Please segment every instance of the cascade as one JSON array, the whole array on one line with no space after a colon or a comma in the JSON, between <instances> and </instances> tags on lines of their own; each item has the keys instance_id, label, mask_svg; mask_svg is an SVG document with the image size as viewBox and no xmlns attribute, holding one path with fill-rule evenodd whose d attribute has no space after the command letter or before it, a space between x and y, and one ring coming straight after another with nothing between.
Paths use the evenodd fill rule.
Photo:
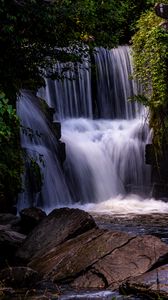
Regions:
<instances>
[{"instance_id":1,"label":"cascade","mask_svg":"<svg viewBox=\"0 0 168 300\"><path fill-rule=\"evenodd\" d=\"M56 116L55 114L56 119L61 120L65 118L79 117L83 116L87 118L93 118L92 106L91 83L91 77L90 64L88 60L85 60L82 65L78 63L74 71L73 64L69 65L69 70L64 74L65 78L57 80L46 79L46 88L41 88L38 94L41 98L46 99L49 106L54 107L56 111ZM58 73L64 66L64 64L58 63L55 67Z\"/></svg>"},{"instance_id":2,"label":"cascade","mask_svg":"<svg viewBox=\"0 0 168 300\"><path fill-rule=\"evenodd\" d=\"M125 119L129 120L135 118L140 114L142 107L136 102L129 102L128 99L141 92L137 82L133 80L129 79L132 73L132 65L130 51L130 47L126 46L119 47L111 50L111 51L101 48L96 48L94 57L95 57L96 68L97 74L97 104L100 118Z\"/></svg>"},{"instance_id":3,"label":"cascade","mask_svg":"<svg viewBox=\"0 0 168 300\"><path fill-rule=\"evenodd\" d=\"M58 143L50 128L48 121L45 115L40 108L36 97L30 93L26 91L22 91L21 95L17 102L17 112L20 117L21 123L27 133L21 134L21 142L22 146L26 151L26 156L29 160L37 162L41 169L41 173L43 178L43 182L42 189L36 193L31 189L31 185L28 174L24 178L24 192L19 195L18 208L19 210L25 207L36 206L48 208L61 205L62 202L67 205L71 203L71 199L70 194L67 187L62 169L59 162L57 158L57 149Z\"/></svg>"},{"instance_id":4,"label":"cascade","mask_svg":"<svg viewBox=\"0 0 168 300\"><path fill-rule=\"evenodd\" d=\"M150 133L147 125L145 122L145 112L143 108L136 103L129 102L127 99L137 93L139 88L136 82L130 79L132 67L129 47L124 46L110 50L106 50L102 48L96 49L94 55L95 65L97 77L96 78L96 105L93 105L91 77L91 70L89 67L89 62L84 61L83 66L78 65L78 72L76 80L73 80L74 74L73 70L67 71L65 80L46 80L46 88L39 89L38 94L47 101L50 106L54 107L56 111L55 118L61 120L62 132L62 139L66 145L66 160L64 164L64 172L62 172L56 157L53 153L56 153L56 143L49 130L44 123L46 122L39 111L34 105L34 101L30 103L30 97L26 96L26 100L19 110L24 126L36 128L42 130L44 125L45 144L43 141L34 142L32 149L26 137L24 137L22 142L25 147L45 155L47 150L47 160L43 169L45 179L45 183L41 193L43 201L38 203L44 207L64 206L76 203L80 204L93 203L101 203L110 199L114 202L117 197L125 198L130 193L145 195L150 185L150 167L145 165L144 152L146 143L150 141ZM63 66L58 64L57 69ZM92 116L97 116L95 120Z\"/></svg>"}]
</instances>

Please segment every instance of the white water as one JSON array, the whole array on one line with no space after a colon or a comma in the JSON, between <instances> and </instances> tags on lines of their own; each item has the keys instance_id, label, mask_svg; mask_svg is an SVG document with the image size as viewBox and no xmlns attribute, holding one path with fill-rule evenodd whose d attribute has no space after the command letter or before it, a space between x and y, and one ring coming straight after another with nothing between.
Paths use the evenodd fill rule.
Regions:
<instances>
[{"instance_id":1,"label":"white water","mask_svg":"<svg viewBox=\"0 0 168 300\"><path fill-rule=\"evenodd\" d=\"M72 203L71 207L75 207L83 209L90 212L112 215L163 213L168 213L168 204L162 201L149 198L150 194L148 190L148 198L145 199L146 189L150 184L150 167L145 165L144 160L144 149L145 145L151 138L147 125L140 119L128 120L102 120L72 119L62 122L63 138L67 146L67 155L66 168L70 168L69 181L74 180L73 186L73 199L76 199L76 203Z\"/></svg>"},{"instance_id":2,"label":"white water","mask_svg":"<svg viewBox=\"0 0 168 300\"><path fill-rule=\"evenodd\" d=\"M168 213L168 203L164 202L160 200L156 200L152 198L148 198L144 199L144 198L134 194L131 194L124 197L120 195L114 198L111 198L107 200L97 204L91 203L83 205L78 204L71 205L70 207L82 209L91 213L105 214L112 215L118 215L122 216L131 214L142 215L156 213Z\"/></svg>"},{"instance_id":3,"label":"white water","mask_svg":"<svg viewBox=\"0 0 168 300\"><path fill-rule=\"evenodd\" d=\"M144 160L144 148L149 135L147 126L140 120L135 119L130 121L124 120L99 120L77 119L71 119L62 122L62 131L63 139L66 144L66 149L67 157L65 165L65 171L68 177L69 186L71 189L73 199L82 203L93 202L97 203L119 195L126 195L128 191L132 191L133 189L138 189L138 192L145 193L145 187L150 186L150 168L145 165Z\"/></svg>"}]
</instances>

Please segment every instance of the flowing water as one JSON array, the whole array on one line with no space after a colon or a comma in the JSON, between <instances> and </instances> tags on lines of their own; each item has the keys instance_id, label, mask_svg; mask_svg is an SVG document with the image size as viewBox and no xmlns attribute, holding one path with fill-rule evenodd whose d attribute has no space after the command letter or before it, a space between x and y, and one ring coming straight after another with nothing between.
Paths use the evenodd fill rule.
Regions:
<instances>
[{"instance_id":1,"label":"flowing water","mask_svg":"<svg viewBox=\"0 0 168 300\"><path fill-rule=\"evenodd\" d=\"M40 206L46 208L46 209L55 206L60 206L64 201L65 205L71 204L71 197L65 181L64 174L57 157L57 141L51 130L47 119L44 113L40 109L36 97L26 91L23 91L18 101L17 106L17 110L21 120L21 124L25 126L23 128L26 132L21 134L21 141L23 149L25 149L26 153L26 160L38 163L41 169L43 180L42 190L35 193L31 185L32 181L31 180L32 174L27 174L24 178L24 192L20 194L18 205L19 210L24 207L35 206Z\"/></svg>"},{"instance_id":2,"label":"flowing water","mask_svg":"<svg viewBox=\"0 0 168 300\"><path fill-rule=\"evenodd\" d=\"M63 170L57 158L57 142L52 133L46 118L36 103L36 99L24 92L18 105L18 111L24 125L42 133L42 137L36 137L30 141L28 136L22 135L22 144L27 150L30 156L36 159L40 153L45 161L42 170L44 178L44 183L42 191L33 196L35 204L44 208L48 211L56 207L66 206L81 207L86 210L116 214L161 212L168 212L168 205L161 201L149 200L151 188L150 183L150 166L145 165L145 145L151 141L151 135L147 122L147 114L143 107L127 99L140 92L140 88L136 82L130 79L132 71L132 65L129 47L125 46L108 51L102 48L95 49L94 58L96 78L93 79L89 61L85 60L83 65L78 64L77 69L67 71L65 80L52 81L46 78L46 88L41 89L37 94L45 98L49 105L56 109L55 118L61 121L62 131L62 140L66 145L66 159ZM20 201L20 208L27 206L32 192L28 191L22 194ZM61 69L62 65L58 63L56 68Z\"/></svg>"}]
</instances>

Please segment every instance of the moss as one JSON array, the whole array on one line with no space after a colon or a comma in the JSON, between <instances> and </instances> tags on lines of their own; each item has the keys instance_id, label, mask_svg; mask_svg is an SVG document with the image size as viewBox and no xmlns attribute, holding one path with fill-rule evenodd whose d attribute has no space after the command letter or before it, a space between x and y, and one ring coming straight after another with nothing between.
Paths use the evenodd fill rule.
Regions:
<instances>
[{"instance_id":1,"label":"moss","mask_svg":"<svg viewBox=\"0 0 168 300\"><path fill-rule=\"evenodd\" d=\"M132 39L133 43L134 77L140 81L142 85L143 89L143 96L139 97L140 101L149 108L150 114L150 127L153 128L154 133L153 138L153 144L157 155L161 155L162 152L164 152L164 146L168 147L168 136L167 132L168 128L168 33L160 24L162 20L160 17L156 16L154 11L148 11L147 13L143 14L139 21L137 25L138 30ZM166 3L168 1L163 1Z\"/></svg>"}]
</instances>

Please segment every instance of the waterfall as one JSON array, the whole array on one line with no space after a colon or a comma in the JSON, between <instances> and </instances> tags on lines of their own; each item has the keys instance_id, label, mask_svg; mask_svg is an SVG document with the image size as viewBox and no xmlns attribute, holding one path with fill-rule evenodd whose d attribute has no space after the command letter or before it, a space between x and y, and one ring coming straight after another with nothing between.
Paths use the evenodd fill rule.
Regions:
<instances>
[{"instance_id":1,"label":"waterfall","mask_svg":"<svg viewBox=\"0 0 168 300\"><path fill-rule=\"evenodd\" d=\"M88 60L85 60L82 65L79 62L74 69L72 64L69 65L70 70L69 70L64 74L65 78L57 80L46 79L46 87L39 90L38 95L44 99L46 99L49 106L54 107L56 111L56 116L55 114L56 119L60 120L65 118L78 117L84 117L91 118L93 117L92 106L91 81L91 75L90 64ZM58 64L54 67L59 74L59 70L64 67L64 64Z\"/></svg>"},{"instance_id":2,"label":"waterfall","mask_svg":"<svg viewBox=\"0 0 168 300\"><path fill-rule=\"evenodd\" d=\"M110 51L102 48L96 48L94 57L95 57L96 68L97 74L97 104L100 118L111 119L125 119L129 120L137 117L140 113L142 107L138 103L134 102L130 102L127 100L136 94L138 94L139 90L138 83L135 81L130 79L132 72L132 65L130 53L131 50L128 46L122 47L121 46L117 48Z\"/></svg>"},{"instance_id":3,"label":"waterfall","mask_svg":"<svg viewBox=\"0 0 168 300\"><path fill-rule=\"evenodd\" d=\"M118 195L125 195L132 192L140 194L145 194L147 188L150 184L150 171L149 167L145 165L144 158L145 145L149 137L147 125L143 124L141 120L134 119L129 121L125 120L100 120L78 119L65 120L62 124L63 138L67 147L67 157L65 165L65 171L67 176L67 180L73 199L82 203L94 202L97 203L106 200L110 198L114 198Z\"/></svg>"},{"instance_id":4,"label":"waterfall","mask_svg":"<svg viewBox=\"0 0 168 300\"><path fill-rule=\"evenodd\" d=\"M57 140L53 134L51 130L50 125L45 115L40 107L38 103L37 98L30 93L26 91L22 91L21 95L17 103L17 112L20 117L21 123L23 127L26 132L21 134L21 144L23 149L26 149L26 157L30 161L37 162L41 169L41 175L43 179L43 184L41 190L35 193L31 185L30 180L33 181L32 174L27 174L24 178L24 192L20 194L19 199L18 205L18 209L22 209L23 207L34 206L44 207L47 208L61 205L63 203L67 205L71 203L71 199L70 194L67 187L62 169L59 162L57 158L57 148L58 144Z\"/></svg>"},{"instance_id":5,"label":"waterfall","mask_svg":"<svg viewBox=\"0 0 168 300\"><path fill-rule=\"evenodd\" d=\"M82 66L80 63L73 71L73 68L65 73L65 79L56 80L46 79L46 87L39 90L37 94L46 99L47 103L56 110L55 118L61 120L62 132L62 140L66 145L66 159L63 172L56 157L57 149L57 142L52 135L44 117L35 104L29 97L24 95L24 104L20 104L19 113L23 122L24 126L35 128L40 131L44 131L44 138L45 142L41 140L35 141L32 148L27 138L23 136L22 145L27 148L31 148L30 153L35 152L41 153L46 161L43 169L44 175L44 185L40 195L43 200L39 200L40 206L48 207L71 205L75 203L81 204L94 203L101 203L104 201L115 201L116 197L126 198L128 194L134 193L140 195L145 195L149 192L150 180L150 167L145 164L145 146L150 140L150 135L148 127L145 121L145 115L144 108L138 104L128 101L128 98L138 93L139 87L137 83L130 78L132 70L132 66L129 47L125 46L110 50L106 50L102 48L95 49L94 56L96 79L94 89L97 93L93 93L93 83L91 70L89 61L85 60ZM58 63L55 67L60 70L64 65ZM76 80L73 79L75 74Z\"/></svg>"}]
</instances>

